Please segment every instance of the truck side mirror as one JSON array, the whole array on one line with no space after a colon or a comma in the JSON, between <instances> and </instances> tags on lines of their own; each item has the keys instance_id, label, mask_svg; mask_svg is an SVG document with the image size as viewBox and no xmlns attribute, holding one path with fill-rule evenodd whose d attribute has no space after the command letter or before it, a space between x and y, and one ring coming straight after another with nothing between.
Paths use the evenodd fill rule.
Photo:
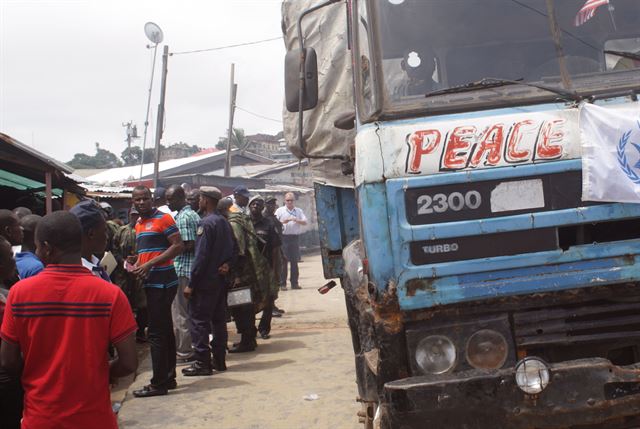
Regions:
<instances>
[{"instance_id":1,"label":"truck side mirror","mask_svg":"<svg viewBox=\"0 0 640 429\"><path fill-rule=\"evenodd\" d=\"M300 109L299 102L301 49L296 49L287 52L285 59L285 99L288 112L298 112ZM315 108L318 101L317 55L313 48L305 48L304 81L302 104L303 111Z\"/></svg>"}]
</instances>

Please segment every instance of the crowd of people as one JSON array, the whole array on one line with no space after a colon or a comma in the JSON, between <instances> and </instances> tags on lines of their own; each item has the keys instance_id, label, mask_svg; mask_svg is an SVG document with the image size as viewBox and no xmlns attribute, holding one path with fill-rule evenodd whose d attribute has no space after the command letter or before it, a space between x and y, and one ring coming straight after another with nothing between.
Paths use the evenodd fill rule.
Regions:
<instances>
[{"instance_id":1,"label":"crowd of people","mask_svg":"<svg viewBox=\"0 0 640 429\"><path fill-rule=\"evenodd\" d=\"M109 386L115 379L137 371L136 342L148 342L152 365L151 381L132 395L142 398L163 395L176 388L176 366L183 364L183 376L207 376L226 370L226 354L255 351L258 337L270 339L272 317L280 317L285 312L276 305L279 291L285 290L289 264L291 289L299 289L298 278L299 247L298 237L307 221L304 212L294 205L295 195L288 192L281 208L276 199L253 195L241 185L226 199L218 188L204 186L189 192L174 184L167 189L139 186L133 189L127 224L115 219L111 206L86 198L68 211L57 211L43 217L32 214L28 208L0 211L0 428L118 427L110 405ZM241 341L228 346L227 323L233 320Z\"/></svg>"}]
</instances>

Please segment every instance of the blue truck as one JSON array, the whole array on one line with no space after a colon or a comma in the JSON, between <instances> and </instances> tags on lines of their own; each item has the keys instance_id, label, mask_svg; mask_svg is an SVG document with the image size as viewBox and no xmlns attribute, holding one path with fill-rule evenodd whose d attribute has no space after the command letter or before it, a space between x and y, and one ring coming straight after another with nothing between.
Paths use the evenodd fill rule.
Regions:
<instances>
[{"instance_id":1,"label":"blue truck","mask_svg":"<svg viewBox=\"0 0 640 429\"><path fill-rule=\"evenodd\" d=\"M584 131L580 124L581 107L588 103L613 109L636 108L640 120L640 2L633 0L360 0L335 1L284 0L283 29L288 50L285 65L286 106L285 128L297 156L309 158L317 176L315 193L325 276L342 280L353 343L362 422L368 428L597 428L616 429L640 427L640 204L584 200ZM630 175L640 167L640 129L626 137L639 145L625 145Z\"/></svg>"}]
</instances>

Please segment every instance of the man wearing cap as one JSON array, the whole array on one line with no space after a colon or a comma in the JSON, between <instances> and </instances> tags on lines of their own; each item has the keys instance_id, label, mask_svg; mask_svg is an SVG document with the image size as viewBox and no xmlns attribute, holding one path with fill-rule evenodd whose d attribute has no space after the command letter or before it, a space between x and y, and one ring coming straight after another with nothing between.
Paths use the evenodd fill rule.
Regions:
<instances>
[{"instance_id":1,"label":"man wearing cap","mask_svg":"<svg viewBox=\"0 0 640 429\"><path fill-rule=\"evenodd\" d=\"M268 296L266 305L263 310L261 319L258 328L258 332L263 339L268 339L270 335L272 314L275 300L277 299L278 291L278 278L280 271L280 251L281 241L276 229L272 222L263 216L263 210L265 205L264 200L260 195L255 195L249 202L250 217L254 227L255 232L258 238L257 242L259 251L264 258L270 270L264 273L262 277L269 281Z\"/></svg>"},{"instance_id":2,"label":"man wearing cap","mask_svg":"<svg viewBox=\"0 0 640 429\"><path fill-rule=\"evenodd\" d=\"M217 205L222 196L218 187L200 187L200 206L206 216L198 223L195 241L195 254L191 272L191 281L184 291L184 297L190 300L189 307L191 333L195 362L190 366L181 370L185 376L196 376L211 375L214 369L218 371L226 371L225 355L228 336L226 325L227 274L234 258L235 245L230 226L217 210ZM213 334L212 350L209 345L209 334Z\"/></svg>"},{"instance_id":3,"label":"man wearing cap","mask_svg":"<svg viewBox=\"0 0 640 429\"><path fill-rule=\"evenodd\" d=\"M248 203L251 196L250 193L246 187L241 185L236 187L233 192L234 203L230 209L230 212L235 213L239 213L248 214Z\"/></svg>"},{"instance_id":4,"label":"man wearing cap","mask_svg":"<svg viewBox=\"0 0 640 429\"><path fill-rule=\"evenodd\" d=\"M106 281L111 282L109 275L104 268L100 266L100 261L94 254L102 254L106 249L108 237L106 220L102 209L96 201L89 199L80 202L70 209L70 213L76 216L80 222L82 228L81 259L82 265L89 270L96 276L101 278Z\"/></svg>"},{"instance_id":5,"label":"man wearing cap","mask_svg":"<svg viewBox=\"0 0 640 429\"><path fill-rule=\"evenodd\" d=\"M258 249L258 237L249 216L239 211L229 210L228 218L238 247L238 263L232 268L233 288L243 288L250 287L253 305L236 306L230 310L235 322L237 330L241 335L241 341L233 346L229 351L233 353L249 352L255 350L257 344L256 340L257 330L255 324L255 314L263 310L267 303L271 284L269 280L270 270L267 262ZM243 197L241 189L237 196ZM241 199L240 204L245 201Z\"/></svg>"},{"instance_id":6,"label":"man wearing cap","mask_svg":"<svg viewBox=\"0 0 640 429\"><path fill-rule=\"evenodd\" d=\"M176 343L177 358L179 363L186 363L192 361L192 343L189 326L188 303L183 293L184 289L189 286L194 256L194 248L198 226L200 218L187 202L184 189L177 185L172 185L167 189L166 196L170 210L176 212L175 221L185 245L185 251L174 259L174 265L178 279L178 289L172 305L172 313Z\"/></svg>"},{"instance_id":7,"label":"man wearing cap","mask_svg":"<svg viewBox=\"0 0 640 429\"><path fill-rule=\"evenodd\" d=\"M291 266L291 275L290 280L292 289L301 289L298 283L299 274L298 263L300 259L299 236L304 232L303 229L307 223L307 219L303 211L294 205L295 196L292 192L285 194L285 205L277 209L275 213L276 216L283 226L282 249L285 257L285 261L282 265L282 271L280 279L280 283L281 289L286 289L287 269L287 261Z\"/></svg>"},{"instance_id":8,"label":"man wearing cap","mask_svg":"<svg viewBox=\"0 0 640 429\"><path fill-rule=\"evenodd\" d=\"M171 306L177 290L178 281L172 260L183 251L184 247L180 233L171 215L163 213L153 207L150 189L144 186L136 186L132 193L133 202L140 215L136 228L137 259L130 257L128 262L136 264L133 271L143 282L147 300L148 330L148 340L150 344L153 375L149 384L132 393L137 397L148 397L168 394L168 390L176 388L176 356L175 339L171 314Z\"/></svg>"}]
</instances>

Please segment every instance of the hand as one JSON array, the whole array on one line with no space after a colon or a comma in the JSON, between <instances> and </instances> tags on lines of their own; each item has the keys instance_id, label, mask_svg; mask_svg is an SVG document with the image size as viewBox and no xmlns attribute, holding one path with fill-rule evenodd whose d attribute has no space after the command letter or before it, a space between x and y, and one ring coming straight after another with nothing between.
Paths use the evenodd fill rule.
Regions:
<instances>
[{"instance_id":1,"label":"hand","mask_svg":"<svg viewBox=\"0 0 640 429\"><path fill-rule=\"evenodd\" d=\"M228 274L230 269L229 264L225 262L218 268L218 272L220 275L224 275Z\"/></svg>"},{"instance_id":2,"label":"hand","mask_svg":"<svg viewBox=\"0 0 640 429\"><path fill-rule=\"evenodd\" d=\"M191 299L191 298L193 294L193 288L192 288L188 286L183 290L183 295L187 300Z\"/></svg>"},{"instance_id":3,"label":"hand","mask_svg":"<svg viewBox=\"0 0 640 429\"><path fill-rule=\"evenodd\" d=\"M146 279L147 278L152 267L146 263L137 267L131 272L135 275L142 280Z\"/></svg>"},{"instance_id":4,"label":"hand","mask_svg":"<svg viewBox=\"0 0 640 429\"><path fill-rule=\"evenodd\" d=\"M282 221L282 224L286 224L290 222L292 219L286 219Z\"/></svg>"}]
</instances>

